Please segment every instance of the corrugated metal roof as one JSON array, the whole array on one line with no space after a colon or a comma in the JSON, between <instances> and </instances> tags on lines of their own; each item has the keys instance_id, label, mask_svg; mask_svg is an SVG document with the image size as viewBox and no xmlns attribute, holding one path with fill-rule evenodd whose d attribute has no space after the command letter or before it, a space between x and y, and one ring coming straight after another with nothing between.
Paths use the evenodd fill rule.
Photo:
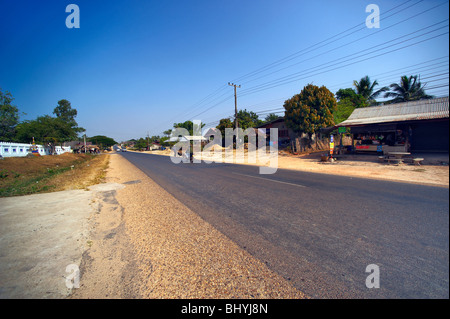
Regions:
<instances>
[{"instance_id":1,"label":"corrugated metal roof","mask_svg":"<svg viewBox=\"0 0 450 319\"><path fill-rule=\"evenodd\" d=\"M390 122L437 119L449 118L449 97L423 100L378 106L355 109L348 119L336 125L336 127L343 126L353 126L358 125Z\"/></svg>"}]
</instances>

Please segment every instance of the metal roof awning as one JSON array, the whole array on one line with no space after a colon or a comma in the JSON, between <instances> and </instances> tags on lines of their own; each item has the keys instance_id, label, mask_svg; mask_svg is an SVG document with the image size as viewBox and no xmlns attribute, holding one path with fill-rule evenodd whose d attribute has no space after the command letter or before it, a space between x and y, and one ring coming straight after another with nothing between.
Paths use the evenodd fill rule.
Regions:
<instances>
[{"instance_id":1,"label":"metal roof awning","mask_svg":"<svg viewBox=\"0 0 450 319\"><path fill-rule=\"evenodd\" d=\"M164 142L179 142L196 141L200 141L205 140L207 139L203 136L182 136L178 137L172 137Z\"/></svg>"},{"instance_id":2,"label":"metal roof awning","mask_svg":"<svg viewBox=\"0 0 450 319\"><path fill-rule=\"evenodd\" d=\"M449 118L449 110L448 97L423 100L372 107L361 108L355 109L348 119L336 125L336 127L345 126L354 126L372 124L407 121L442 119Z\"/></svg>"}]
</instances>

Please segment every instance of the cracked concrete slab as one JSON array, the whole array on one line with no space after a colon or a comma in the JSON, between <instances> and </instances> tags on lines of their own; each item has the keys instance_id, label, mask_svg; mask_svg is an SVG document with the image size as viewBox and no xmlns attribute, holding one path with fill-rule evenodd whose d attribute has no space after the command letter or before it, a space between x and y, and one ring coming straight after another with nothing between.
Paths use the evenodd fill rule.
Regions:
<instances>
[{"instance_id":1,"label":"cracked concrete slab","mask_svg":"<svg viewBox=\"0 0 450 319\"><path fill-rule=\"evenodd\" d=\"M66 272L66 266L71 265L80 265L83 253L89 245L89 223L94 213L99 210L99 203L96 196L100 193L113 192L126 186L115 183L93 185L87 190L72 190L57 192L16 197L0 198L0 298L35 298L39 299L48 298L54 299L65 298L70 295L71 291L66 285L66 278L71 276L72 272Z\"/></svg>"}]
</instances>

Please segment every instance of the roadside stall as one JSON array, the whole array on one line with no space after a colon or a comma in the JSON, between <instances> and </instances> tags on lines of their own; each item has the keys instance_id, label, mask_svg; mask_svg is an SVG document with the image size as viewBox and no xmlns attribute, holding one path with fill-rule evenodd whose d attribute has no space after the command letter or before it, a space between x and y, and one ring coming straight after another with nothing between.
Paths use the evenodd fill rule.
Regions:
<instances>
[{"instance_id":1,"label":"roadside stall","mask_svg":"<svg viewBox=\"0 0 450 319\"><path fill-rule=\"evenodd\" d=\"M350 128L352 135L352 144L354 152L361 152L388 155L393 155L401 159L406 153L431 152L449 152L449 106L447 97L388 104L370 107L358 108L353 111L349 118L335 126Z\"/></svg>"},{"instance_id":2,"label":"roadside stall","mask_svg":"<svg viewBox=\"0 0 450 319\"><path fill-rule=\"evenodd\" d=\"M408 127L404 125L392 124L386 125L378 125L358 127L351 127L351 132L353 136L355 151L358 152L375 152L383 154L387 154L393 152L409 152L409 138L410 136Z\"/></svg>"}]
</instances>

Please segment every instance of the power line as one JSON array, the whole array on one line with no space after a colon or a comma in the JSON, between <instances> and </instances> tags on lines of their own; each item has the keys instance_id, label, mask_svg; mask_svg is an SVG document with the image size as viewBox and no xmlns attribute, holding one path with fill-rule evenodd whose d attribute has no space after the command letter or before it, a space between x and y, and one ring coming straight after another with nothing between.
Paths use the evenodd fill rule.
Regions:
<instances>
[{"instance_id":1,"label":"power line","mask_svg":"<svg viewBox=\"0 0 450 319\"><path fill-rule=\"evenodd\" d=\"M363 36L355 40L346 43L323 52L319 54L314 55L314 56L295 63L269 73L247 82L246 83L260 79L268 76L283 70L290 68L294 66L319 57L328 53L333 52L341 48L346 47L351 44L353 44L361 40L366 39L379 33L388 30L393 27L417 17L418 16L430 11L444 4L442 3L433 7L411 16L404 19L394 24L383 28L377 31L373 32L368 35ZM363 28L359 30L366 29L364 26ZM310 50L313 51L315 50Z\"/></svg>"},{"instance_id":2,"label":"power line","mask_svg":"<svg viewBox=\"0 0 450 319\"><path fill-rule=\"evenodd\" d=\"M446 58L446 61L439 62L425 66L422 68L414 69L413 73L417 74L428 71L434 69L445 67L446 66L441 66L433 68L429 68L429 67L446 63L448 71L448 56L444 56L439 58L433 59L426 61L403 67L393 70L373 75L369 76L377 80L383 80L394 77L391 75L388 77L379 78L380 75L391 74L395 74L395 77L400 76L397 74L401 74L412 73L409 71L405 71L411 68L415 67ZM351 84L351 81L343 83L327 86L332 91L334 91L333 88L341 88L344 86Z\"/></svg>"},{"instance_id":3,"label":"power line","mask_svg":"<svg viewBox=\"0 0 450 319\"><path fill-rule=\"evenodd\" d=\"M301 72L297 72L288 76L280 78L274 81L268 82L248 89L242 92L242 96L262 91L297 81L301 79L306 78L306 74L302 74ZM343 62L332 65L325 67L321 67L324 68L334 67L334 68L327 70L308 75L307 77L311 77L339 69L365 61L381 56L404 49L439 37L444 36L450 32L445 32L440 34L405 46L382 53L377 54L373 56L364 58L360 60L356 61L340 66L336 66ZM408 39L400 42L401 43L412 39ZM314 71L310 71L306 73L310 73ZM345 62L350 60L346 60Z\"/></svg>"},{"instance_id":4,"label":"power line","mask_svg":"<svg viewBox=\"0 0 450 319\"><path fill-rule=\"evenodd\" d=\"M223 85L202 99L188 107L189 110L187 112L181 113L174 117L169 121L166 123L173 123L176 119L182 117L180 116L186 117L187 115L200 107L207 101L218 94L226 88L226 85ZM223 94L218 97L217 97L211 101L213 101L223 96L225 94Z\"/></svg>"},{"instance_id":5,"label":"power line","mask_svg":"<svg viewBox=\"0 0 450 319\"><path fill-rule=\"evenodd\" d=\"M366 29L365 22L364 23L364 27L359 28L357 31L354 31L349 34L345 36L339 37L341 35L356 28L360 27L362 23L361 22L356 25L344 31L334 35L313 45L309 47L296 52L288 56L271 63L265 66L254 71L248 73L233 81L241 81L245 78L258 74L274 67L281 64L294 59L300 54L302 55L313 51L337 41L350 35L361 30ZM388 10L380 15L380 17L385 14L402 6L407 3L413 0L409 0L405 2ZM420 0L414 4L384 18L384 20L389 18L396 14L405 10L423 1L424 0ZM334 40L328 43L322 44L330 40ZM319 45L322 45L315 49L311 49Z\"/></svg>"},{"instance_id":6,"label":"power line","mask_svg":"<svg viewBox=\"0 0 450 319\"><path fill-rule=\"evenodd\" d=\"M194 116L193 118L195 118L202 114L203 114L213 108L223 103L228 100L230 100L233 96L231 95L217 103L209 107L200 113ZM227 94L229 94L228 92Z\"/></svg>"},{"instance_id":7,"label":"power line","mask_svg":"<svg viewBox=\"0 0 450 319\"><path fill-rule=\"evenodd\" d=\"M323 63L317 66L308 68L304 70L293 73L279 78L275 80L276 81L280 81L284 79L288 79L296 77L300 75L304 75L315 71L327 68L336 64L337 61L341 61L339 63L350 61L357 58L389 48L414 39L428 34L444 28L449 26L447 25L443 26L427 32L420 35L415 36L408 39L403 39L407 36L420 32L437 25L449 21L446 19L434 24L428 26L407 34L379 44L380 45L385 45L395 41L400 40L398 43L392 44L381 48L377 47L376 49L370 48L361 50L346 56L329 61L330 62ZM263 87L268 82L246 89L244 93L256 88ZM360 56L352 57L358 54ZM365 52L371 50L371 52ZM270 82L273 83L274 81ZM347 59L348 60L342 60Z\"/></svg>"}]
</instances>

